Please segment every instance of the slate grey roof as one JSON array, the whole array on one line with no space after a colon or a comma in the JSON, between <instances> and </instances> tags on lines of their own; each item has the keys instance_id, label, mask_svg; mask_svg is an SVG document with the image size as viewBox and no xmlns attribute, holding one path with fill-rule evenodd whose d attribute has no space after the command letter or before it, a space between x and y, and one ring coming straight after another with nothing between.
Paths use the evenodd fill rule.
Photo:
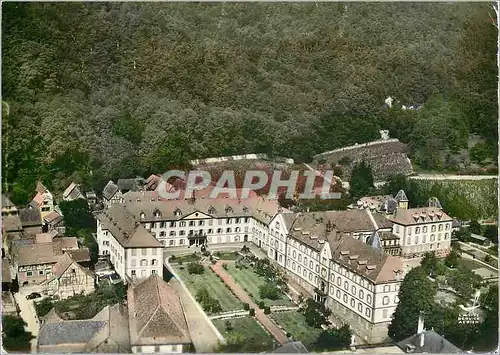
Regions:
<instances>
[{"instance_id":1,"label":"slate grey roof","mask_svg":"<svg viewBox=\"0 0 500 355\"><path fill-rule=\"evenodd\" d=\"M50 345L73 344L87 344L99 330L106 325L106 321L82 320L73 320L71 321L67 321L55 323L47 323L42 326L38 338L38 346Z\"/></svg>"},{"instance_id":2,"label":"slate grey roof","mask_svg":"<svg viewBox=\"0 0 500 355\"><path fill-rule=\"evenodd\" d=\"M35 208L29 209L31 208L28 208L24 209L20 209L19 212L19 216L23 227L37 226L42 225L42 218L39 209Z\"/></svg>"},{"instance_id":3,"label":"slate grey roof","mask_svg":"<svg viewBox=\"0 0 500 355\"><path fill-rule=\"evenodd\" d=\"M275 350L274 353L309 353L309 352L302 342L294 341L295 342L290 342L285 344L281 347Z\"/></svg>"},{"instance_id":4,"label":"slate grey roof","mask_svg":"<svg viewBox=\"0 0 500 355\"><path fill-rule=\"evenodd\" d=\"M118 186L112 181L110 180L107 184L103 190L103 197L109 200L113 197L118 190Z\"/></svg>"},{"instance_id":5,"label":"slate grey roof","mask_svg":"<svg viewBox=\"0 0 500 355\"><path fill-rule=\"evenodd\" d=\"M117 186L119 190L123 192L130 191L139 191L143 189L146 184L146 182L144 178L140 177L135 177L137 178L129 179L119 179L117 182Z\"/></svg>"},{"instance_id":6,"label":"slate grey roof","mask_svg":"<svg viewBox=\"0 0 500 355\"><path fill-rule=\"evenodd\" d=\"M7 232L11 232L22 231L23 227L19 215L10 215L12 216L8 216L2 217L3 227L6 233Z\"/></svg>"},{"instance_id":7,"label":"slate grey roof","mask_svg":"<svg viewBox=\"0 0 500 355\"><path fill-rule=\"evenodd\" d=\"M433 222L450 222L454 220L441 210L435 207L423 207L425 208L402 209L396 209L394 216L389 217L391 221L403 225L412 225L423 224Z\"/></svg>"},{"instance_id":8,"label":"slate grey roof","mask_svg":"<svg viewBox=\"0 0 500 355\"><path fill-rule=\"evenodd\" d=\"M431 354L436 353L444 353L448 354L453 353L463 353L463 351L447 340L442 336L438 334L432 330L428 331L424 331L424 344L421 348L420 343L420 335L416 334L395 344L406 353L408 346L415 347L414 353L427 353Z\"/></svg>"},{"instance_id":9,"label":"slate grey roof","mask_svg":"<svg viewBox=\"0 0 500 355\"><path fill-rule=\"evenodd\" d=\"M440 209L442 209L442 206L439 200L435 197L432 197L427 201L428 207L434 207Z\"/></svg>"},{"instance_id":10,"label":"slate grey roof","mask_svg":"<svg viewBox=\"0 0 500 355\"><path fill-rule=\"evenodd\" d=\"M2 208L6 208L15 207L15 206L9 198L4 194L2 194Z\"/></svg>"}]
</instances>

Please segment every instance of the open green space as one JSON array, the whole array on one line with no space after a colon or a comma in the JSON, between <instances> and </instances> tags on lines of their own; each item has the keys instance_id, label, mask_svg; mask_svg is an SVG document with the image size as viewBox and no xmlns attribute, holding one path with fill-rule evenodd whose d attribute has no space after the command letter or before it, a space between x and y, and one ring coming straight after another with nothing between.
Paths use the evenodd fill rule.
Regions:
<instances>
[{"instance_id":1,"label":"open green space","mask_svg":"<svg viewBox=\"0 0 500 355\"><path fill-rule=\"evenodd\" d=\"M169 260L170 263L175 263L179 264L191 262L200 260L201 258L201 256L199 254L195 253L190 253L192 254L187 254L176 256L178 255L172 255Z\"/></svg>"},{"instance_id":2,"label":"open green space","mask_svg":"<svg viewBox=\"0 0 500 355\"><path fill-rule=\"evenodd\" d=\"M263 329L259 323L253 317L244 317L240 318L237 318L225 320L218 319L213 321L213 323L227 341L227 344L220 347L219 352L225 352L238 353L247 352L254 353L274 350L273 349L273 337ZM276 347L280 346L276 341Z\"/></svg>"},{"instance_id":3,"label":"open green space","mask_svg":"<svg viewBox=\"0 0 500 355\"><path fill-rule=\"evenodd\" d=\"M231 292L225 285L208 267L204 267L205 270L203 274L189 274L186 268L180 267L176 265L174 269L194 297L196 297L196 293L202 288L206 288L210 295L219 301L223 312L243 309L243 305Z\"/></svg>"},{"instance_id":4,"label":"open green space","mask_svg":"<svg viewBox=\"0 0 500 355\"><path fill-rule=\"evenodd\" d=\"M468 259L462 257L457 260L457 264L460 266L462 266L472 271L473 270L481 268L484 268L485 266L479 263L474 260Z\"/></svg>"},{"instance_id":5,"label":"open green space","mask_svg":"<svg viewBox=\"0 0 500 355\"><path fill-rule=\"evenodd\" d=\"M277 312L271 314L271 318L279 325L288 333L290 333L294 340L302 342L308 349L314 344L319 334L321 333L322 329L316 328L311 327L306 324L305 316L297 311L286 311L284 312Z\"/></svg>"},{"instance_id":6,"label":"open green space","mask_svg":"<svg viewBox=\"0 0 500 355\"><path fill-rule=\"evenodd\" d=\"M251 298L257 303L261 300L259 293L259 287L266 284L266 280L261 276L256 273L251 267L245 268L236 268L234 264L227 264L227 272L231 275L234 280L244 288ZM281 297L278 300L262 299L266 305L271 306L293 306L293 304L290 300L285 294L281 293Z\"/></svg>"},{"instance_id":7,"label":"open green space","mask_svg":"<svg viewBox=\"0 0 500 355\"><path fill-rule=\"evenodd\" d=\"M235 260L239 258L240 256L241 255L237 252L216 252L212 255L222 260Z\"/></svg>"}]
</instances>

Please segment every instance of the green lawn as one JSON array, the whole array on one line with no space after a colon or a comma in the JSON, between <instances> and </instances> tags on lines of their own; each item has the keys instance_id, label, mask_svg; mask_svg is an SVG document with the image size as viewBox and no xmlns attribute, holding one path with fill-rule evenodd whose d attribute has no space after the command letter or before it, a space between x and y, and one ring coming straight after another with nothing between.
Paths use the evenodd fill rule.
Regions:
<instances>
[{"instance_id":1,"label":"green lawn","mask_svg":"<svg viewBox=\"0 0 500 355\"><path fill-rule=\"evenodd\" d=\"M189 254L181 255L180 256L174 255L171 256L169 260L170 263L177 263L181 262L182 263L186 263L200 260L201 258L202 257L198 254L192 253Z\"/></svg>"},{"instance_id":2,"label":"green lawn","mask_svg":"<svg viewBox=\"0 0 500 355\"><path fill-rule=\"evenodd\" d=\"M240 256L238 252L216 252L215 251L214 256L219 258L221 260L236 260Z\"/></svg>"},{"instance_id":3,"label":"green lawn","mask_svg":"<svg viewBox=\"0 0 500 355\"><path fill-rule=\"evenodd\" d=\"M457 260L457 264L462 266L472 271L473 270L484 267L483 265L473 260L464 258L462 257Z\"/></svg>"},{"instance_id":4,"label":"green lawn","mask_svg":"<svg viewBox=\"0 0 500 355\"><path fill-rule=\"evenodd\" d=\"M220 301L222 312L237 310L242 310L244 305L227 289L225 285L206 265L204 274L199 275L189 274L186 268L180 269L179 265L175 265L175 272L177 273L191 293L195 298L198 290L205 287L211 296Z\"/></svg>"},{"instance_id":5,"label":"green lawn","mask_svg":"<svg viewBox=\"0 0 500 355\"><path fill-rule=\"evenodd\" d=\"M317 336L321 333L322 329L314 328L307 325L305 321L305 317L300 313L296 311L287 311L285 312L281 312L271 313L271 318L278 324L287 332L291 334L294 340L302 342L305 346L309 349L316 340Z\"/></svg>"},{"instance_id":6,"label":"green lawn","mask_svg":"<svg viewBox=\"0 0 500 355\"><path fill-rule=\"evenodd\" d=\"M222 346L219 350L220 352L243 353L243 352L252 353L268 351L273 350L273 337L263 329L257 321L252 317L243 317L226 320L213 320L213 323L227 341L227 345ZM228 331L226 328L226 322L230 322L232 329ZM279 343L276 342L276 347L279 347Z\"/></svg>"},{"instance_id":7,"label":"green lawn","mask_svg":"<svg viewBox=\"0 0 500 355\"><path fill-rule=\"evenodd\" d=\"M265 284L265 279L254 272L254 271L250 266L245 269L237 269L234 264L227 263L227 271L237 283L241 285L252 298L258 303L261 299L259 295L259 287ZM281 298L277 300L264 299L265 304L271 306L293 306L293 304L290 300L286 295L282 294Z\"/></svg>"}]
</instances>

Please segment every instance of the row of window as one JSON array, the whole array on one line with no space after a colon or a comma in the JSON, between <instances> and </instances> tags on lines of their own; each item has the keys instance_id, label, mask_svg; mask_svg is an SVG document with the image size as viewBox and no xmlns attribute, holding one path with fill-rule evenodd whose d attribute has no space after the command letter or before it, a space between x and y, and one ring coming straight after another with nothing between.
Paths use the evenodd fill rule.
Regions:
<instances>
[{"instance_id":1,"label":"row of window","mask_svg":"<svg viewBox=\"0 0 500 355\"><path fill-rule=\"evenodd\" d=\"M428 229L428 226L423 226L422 229L422 233L427 233ZM415 227L415 234L419 234L421 230L421 227ZM443 229L443 224L439 224L437 229L438 231L442 231ZM431 232L435 232L436 230L436 225L432 225L431 228ZM448 222L445 226L445 230L449 230L450 229L450 225ZM408 227L408 235L411 235L412 231L412 227Z\"/></svg>"},{"instance_id":2,"label":"row of window","mask_svg":"<svg viewBox=\"0 0 500 355\"><path fill-rule=\"evenodd\" d=\"M141 259L140 262L140 266L148 266L148 260L146 259ZM151 266L154 266L158 265L158 260L156 259L152 259L151 262ZM135 259L131 259L131 267L135 267L136 265L137 260Z\"/></svg>"},{"instance_id":3,"label":"row of window","mask_svg":"<svg viewBox=\"0 0 500 355\"><path fill-rule=\"evenodd\" d=\"M179 227L194 226L198 225L199 226L204 226L207 224L204 222L208 221L208 225L211 226L215 223L213 219L209 219L207 220L202 220L194 221L196 220L184 221L178 221L162 222L146 223L146 228L165 228L168 226L171 228ZM249 222L249 218L234 218L234 224L247 223ZM233 224L233 218L226 219L226 224ZM217 219L217 225L223 225L223 219ZM145 219L141 216L141 220Z\"/></svg>"},{"instance_id":4,"label":"row of window","mask_svg":"<svg viewBox=\"0 0 500 355\"><path fill-rule=\"evenodd\" d=\"M38 276L46 275L49 276L52 274L52 271L50 270L45 271L43 270L38 270ZM32 271L27 271L26 273L27 277L30 277L34 275L34 272Z\"/></svg>"},{"instance_id":5,"label":"row of window","mask_svg":"<svg viewBox=\"0 0 500 355\"><path fill-rule=\"evenodd\" d=\"M147 270L141 270L141 277L147 277ZM132 277L136 277L137 275L136 270L131 270L131 275ZM156 270L151 270L151 275L158 273L156 271Z\"/></svg>"},{"instance_id":6,"label":"row of window","mask_svg":"<svg viewBox=\"0 0 500 355\"><path fill-rule=\"evenodd\" d=\"M177 347L179 347L176 345L170 345L172 349L171 351L173 352L177 352L178 351ZM161 346L157 345L155 346L154 347L154 352L156 353L160 352L160 347ZM142 348L141 346L137 346L136 349L137 349L137 353L141 353L142 352Z\"/></svg>"},{"instance_id":7,"label":"row of window","mask_svg":"<svg viewBox=\"0 0 500 355\"><path fill-rule=\"evenodd\" d=\"M342 296L342 292L338 289L337 288L335 295L335 296L339 301L342 300L342 302L346 305L350 305L351 309L356 309L356 301L352 296L349 303L349 296L345 293L344 292ZM371 317L372 311L370 307L365 307L362 303L358 301L357 304L357 308L358 312L363 313L363 308L365 310L364 313L366 317Z\"/></svg>"},{"instance_id":8,"label":"row of window","mask_svg":"<svg viewBox=\"0 0 500 355\"><path fill-rule=\"evenodd\" d=\"M179 231L179 236L183 236L186 235L186 231L189 234L194 234L195 232L196 231L192 230L187 231L183 230ZM161 231L157 237L163 237L167 236L165 231ZM177 236L177 235L176 231L170 231L168 236ZM234 233L238 233L242 232L240 227L236 227L234 231ZM226 228L225 233L233 233L232 228ZM218 228L216 232L218 234L224 233L223 232L223 228ZM208 229L206 233L209 234L214 234L214 230L212 229ZM198 231L201 234L205 233L204 232L203 228ZM243 231L248 232L248 227L245 227Z\"/></svg>"},{"instance_id":9,"label":"row of window","mask_svg":"<svg viewBox=\"0 0 500 355\"><path fill-rule=\"evenodd\" d=\"M433 234L432 234L429 241L432 243L433 242L436 240L436 236ZM407 238L407 245L411 245L412 238L409 236ZM419 236L415 236L414 244L419 244ZM422 240L422 244L427 242L427 240L426 235L423 235ZM449 236L449 233L445 233L444 236L444 240L448 240ZM437 240L440 241L441 241L441 234L438 234Z\"/></svg>"}]
</instances>

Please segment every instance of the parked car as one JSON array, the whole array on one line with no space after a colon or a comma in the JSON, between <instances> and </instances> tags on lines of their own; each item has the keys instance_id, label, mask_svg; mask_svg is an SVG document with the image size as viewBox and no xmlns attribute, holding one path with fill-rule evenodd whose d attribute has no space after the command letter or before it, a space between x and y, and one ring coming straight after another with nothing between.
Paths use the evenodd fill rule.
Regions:
<instances>
[{"instance_id":1,"label":"parked car","mask_svg":"<svg viewBox=\"0 0 500 355\"><path fill-rule=\"evenodd\" d=\"M26 297L28 300L40 298L42 297L40 293L39 293L33 292L35 293L32 293Z\"/></svg>"}]
</instances>

